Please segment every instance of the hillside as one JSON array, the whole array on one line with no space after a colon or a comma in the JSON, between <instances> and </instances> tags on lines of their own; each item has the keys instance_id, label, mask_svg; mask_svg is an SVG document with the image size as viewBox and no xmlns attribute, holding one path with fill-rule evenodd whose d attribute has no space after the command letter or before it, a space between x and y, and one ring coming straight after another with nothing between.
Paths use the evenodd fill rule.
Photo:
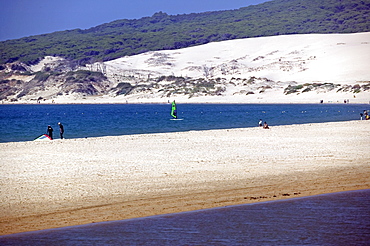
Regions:
<instances>
[{"instance_id":1,"label":"hillside","mask_svg":"<svg viewBox=\"0 0 370 246\"><path fill-rule=\"evenodd\" d=\"M215 42L194 47L163 51L152 51L137 55L124 57L105 62L99 62L86 66L75 67L73 71L69 66L69 62L63 58L47 57L37 64L31 66L17 62L3 65L3 69L0 75L0 99L6 102L36 103L36 101L51 103L93 103L158 102L163 103L175 99L182 102L269 103L306 103L333 102L370 103L370 78L368 53L370 55L370 32L351 34L315 34L293 35L253 38Z\"/></svg>"},{"instance_id":2,"label":"hillside","mask_svg":"<svg viewBox=\"0 0 370 246\"><path fill-rule=\"evenodd\" d=\"M329 33L353 33L370 31L370 0L275 0L258 5L233 10L201 13L197 14L171 15L162 12L156 13L152 16L134 20L119 20L84 30L77 29L34 36L0 42L0 64L11 63L17 61L30 65L37 64L42 58L49 56L65 58L72 69L76 66L112 60L121 57L143 53L148 51L163 50L171 50L220 41L246 38L292 34Z\"/></svg>"}]
</instances>

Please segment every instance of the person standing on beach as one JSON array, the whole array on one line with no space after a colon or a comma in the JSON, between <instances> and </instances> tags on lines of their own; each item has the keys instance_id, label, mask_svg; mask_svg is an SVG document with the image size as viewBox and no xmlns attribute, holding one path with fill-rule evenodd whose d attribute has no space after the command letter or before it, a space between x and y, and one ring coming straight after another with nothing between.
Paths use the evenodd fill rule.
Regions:
<instances>
[{"instance_id":1,"label":"person standing on beach","mask_svg":"<svg viewBox=\"0 0 370 246\"><path fill-rule=\"evenodd\" d=\"M63 139L64 130L64 126L59 122L58 124L60 129L60 138Z\"/></svg>"},{"instance_id":2,"label":"person standing on beach","mask_svg":"<svg viewBox=\"0 0 370 246\"><path fill-rule=\"evenodd\" d=\"M47 133L51 140L53 139L53 128L49 125L48 124Z\"/></svg>"}]
</instances>

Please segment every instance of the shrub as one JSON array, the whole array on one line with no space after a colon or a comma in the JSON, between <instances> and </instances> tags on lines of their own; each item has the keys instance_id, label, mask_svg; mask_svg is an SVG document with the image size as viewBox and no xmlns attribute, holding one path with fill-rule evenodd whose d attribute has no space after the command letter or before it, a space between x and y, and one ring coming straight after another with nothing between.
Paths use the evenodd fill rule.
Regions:
<instances>
[{"instance_id":1,"label":"shrub","mask_svg":"<svg viewBox=\"0 0 370 246\"><path fill-rule=\"evenodd\" d=\"M49 78L51 74L50 73L42 72L37 72L35 78L33 79L44 82L45 81Z\"/></svg>"},{"instance_id":2,"label":"shrub","mask_svg":"<svg viewBox=\"0 0 370 246\"><path fill-rule=\"evenodd\" d=\"M291 86L290 84L286 89L285 87L284 94L288 95L289 94L296 93L303 88L303 85Z\"/></svg>"}]
</instances>

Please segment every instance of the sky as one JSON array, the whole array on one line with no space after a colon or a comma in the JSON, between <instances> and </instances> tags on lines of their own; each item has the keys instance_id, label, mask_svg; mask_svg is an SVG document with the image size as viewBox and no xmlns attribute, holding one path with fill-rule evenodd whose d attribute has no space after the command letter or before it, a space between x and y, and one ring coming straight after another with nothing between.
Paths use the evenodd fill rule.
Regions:
<instances>
[{"instance_id":1,"label":"sky","mask_svg":"<svg viewBox=\"0 0 370 246\"><path fill-rule=\"evenodd\" d=\"M85 29L116 20L123 19L138 19L144 17L151 16L155 13L161 11L171 15L194 13L199 13L208 11L229 10L267 2L269 0L0 0L0 41L60 31L76 29Z\"/></svg>"}]
</instances>

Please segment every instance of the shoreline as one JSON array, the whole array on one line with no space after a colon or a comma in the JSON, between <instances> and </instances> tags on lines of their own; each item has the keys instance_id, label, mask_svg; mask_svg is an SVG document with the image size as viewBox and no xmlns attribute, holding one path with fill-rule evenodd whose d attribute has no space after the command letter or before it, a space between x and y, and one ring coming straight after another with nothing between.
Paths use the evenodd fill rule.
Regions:
<instances>
[{"instance_id":1,"label":"shoreline","mask_svg":"<svg viewBox=\"0 0 370 246\"><path fill-rule=\"evenodd\" d=\"M218 209L228 207L232 207L248 205L256 205L265 203L278 202L283 202L288 201L292 199L303 199L307 198L339 194L343 193L361 191L365 191L370 190L370 187L363 189L364 188L349 189L329 192L321 193L315 193L313 191L310 195L292 194L295 195L291 197L284 193L285 197L271 199L261 198L255 198L261 200L255 201L247 201L243 203L233 203L228 205L216 206L209 207L197 209L186 210L182 210L171 212L165 213L162 211L161 213L145 216L134 217L126 218L118 220L113 220L93 221L89 223L81 224L75 224L59 227L48 227L41 229L33 230L29 230L20 232L10 233L6 234L0 233L0 238L9 236L20 235L25 235L28 233L35 233L50 230L57 229L61 229L69 227L74 227L83 226L91 224L105 223L125 221L130 221L138 219L143 219L158 216L164 216L168 215L171 216L175 216L184 213L200 212L205 211L212 209ZM251 200L255 200L254 196ZM88 209L93 209L92 207ZM55 226L55 223L52 224Z\"/></svg>"},{"instance_id":2,"label":"shoreline","mask_svg":"<svg viewBox=\"0 0 370 246\"><path fill-rule=\"evenodd\" d=\"M352 102L346 102L346 103L338 101L334 102L326 102L320 103L319 101L315 102L309 101L265 101L261 102L255 101L248 102L235 100L237 101L230 100L224 101L215 101L189 100L181 98L169 98L168 101L163 101L147 100L139 101L141 100L123 102L114 100L110 101L100 100L88 100L84 101L66 102L65 101L59 102L44 102L40 103L34 102L6 102L0 103L0 105L78 105L99 104L103 104L107 105L112 104L125 104L129 105L144 104L170 104L170 101L176 100L182 104L234 104L257 105L270 104L293 105L305 105L303 104L315 105L370 105L370 100L368 101L364 100Z\"/></svg>"},{"instance_id":3,"label":"shoreline","mask_svg":"<svg viewBox=\"0 0 370 246\"><path fill-rule=\"evenodd\" d=\"M339 122L276 126L270 129L248 128L116 136L82 139L67 139L62 141L44 142L20 142L0 143L2 150L0 154L1 162L2 182L0 225L1 235L98 222L119 220L233 205L285 199L352 190L370 189L370 159L368 155L370 130L368 121L346 121Z\"/></svg>"},{"instance_id":4,"label":"shoreline","mask_svg":"<svg viewBox=\"0 0 370 246\"><path fill-rule=\"evenodd\" d=\"M245 95L233 95L209 96L189 97L184 95L180 95L168 97L160 97L156 95L143 95L121 96L112 97L100 96L92 96L84 98L80 96L72 97L49 97L39 102L35 99L30 99L13 102L9 101L3 101L0 104L8 105L9 104L42 104L110 104L166 104L175 100L179 103L184 104L370 104L370 91L365 91L357 94L352 92L348 92L338 93L330 91L331 92L308 92L295 95L286 95L281 91L272 91L261 94Z\"/></svg>"},{"instance_id":5,"label":"shoreline","mask_svg":"<svg viewBox=\"0 0 370 246\"><path fill-rule=\"evenodd\" d=\"M347 104L341 103L222 103L224 102L216 103L205 103L201 102L197 103L193 102L190 103L186 102L181 102L181 104L233 104L254 105L370 105L370 103L345 103ZM142 103L45 103L41 104L31 103L8 103L0 104L1 105L54 105L122 105L120 104L127 105L143 105L148 104L167 105L171 103L166 103L154 102L150 103L148 102L144 102Z\"/></svg>"},{"instance_id":6,"label":"shoreline","mask_svg":"<svg viewBox=\"0 0 370 246\"><path fill-rule=\"evenodd\" d=\"M210 131L227 130L246 129L255 128L257 129L261 127L255 126L246 127L248 126L240 128L241 127L239 127L223 129L223 128L219 129L197 130L187 130L172 132L164 132L142 133L138 133L118 135L107 135L99 136L87 137L65 138L62 140L59 138L54 138L52 141L56 142L59 141L87 139L103 138L110 137L122 137L127 136L146 135L161 134L172 133L176 133L195 132ZM318 123L295 123L279 125L275 125L272 127L287 126L301 125L322 124L328 123L345 122L349 122L366 121L366 119L361 120L353 119L354 120L333 121L324 122ZM0 142L0 144L15 143L25 143L34 142L35 140L34 138L33 140L11 141Z\"/></svg>"}]
</instances>

